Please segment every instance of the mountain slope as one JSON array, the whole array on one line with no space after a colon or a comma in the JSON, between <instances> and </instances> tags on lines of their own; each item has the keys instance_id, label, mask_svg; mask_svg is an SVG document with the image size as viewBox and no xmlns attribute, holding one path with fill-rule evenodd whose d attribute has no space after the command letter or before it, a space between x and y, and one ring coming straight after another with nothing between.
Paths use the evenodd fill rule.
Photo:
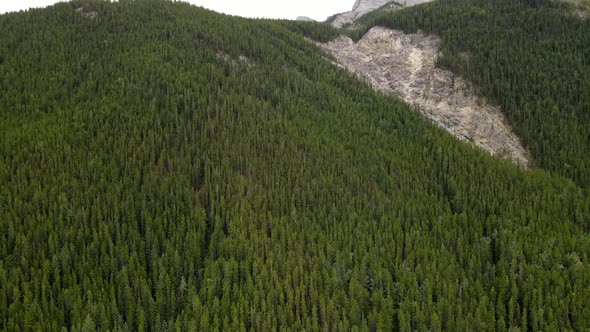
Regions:
<instances>
[{"instance_id":1,"label":"mountain slope","mask_svg":"<svg viewBox=\"0 0 590 332\"><path fill-rule=\"evenodd\" d=\"M586 75L590 69L590 21L571 15L573 9L565 2L549 0L490 1L476 0L443 0L394 12L383 11L371 13L358 20L359 30L349 31L354 40L359 39L375 25L412 33L419 30L440 36L443 42L438 64L474 83L480 94L501 107L515 132L521 139L525 147L531 154L533 164L572 179L584 188L590 188L590 97L590 76Z\"/></svg>"},{"instance_id":2,"label":"mountain slope","mask_svg":"<svg viewBox=\"0 0 590 332\"><path fill-rule=\"evenodd\" d=\"M175 2L122 0L117 2L75 1L43 9L0 16L0 209L0 330L197 330L206 331L229 330L484 330L517 328L548 331L589 329L589 253L590 202L575 183L540 170L526 171L472 148L422 119L401 101L381 95L351 75L324 61L324 54L298 33L327 38L336 32L322 24L240 19Z\"/></svg>"},{"instance_id":3,"label":"mountain slope","mask_svg":"<svg viewBox=\"0 0 590 332\"><path fill-rule=\"evenodd\" d=\"M343 36L329 43L318 44L329 52L346 68L368 82L376 89L390 95L398 96L411 105L415 105L417 110L427 118L459 139L469 141L495 156L507 158L526 167L528 162L527 155L518 138L512 131L500 109L491 105L475 94L472 85L451 72L435 67L440 49L440 39L435 36L426 36L420 33L414 34L404 34L403 32L379 27L374 27L365 34L361 40L355 43L348 37Z\"/></svg>"}]
</instances>

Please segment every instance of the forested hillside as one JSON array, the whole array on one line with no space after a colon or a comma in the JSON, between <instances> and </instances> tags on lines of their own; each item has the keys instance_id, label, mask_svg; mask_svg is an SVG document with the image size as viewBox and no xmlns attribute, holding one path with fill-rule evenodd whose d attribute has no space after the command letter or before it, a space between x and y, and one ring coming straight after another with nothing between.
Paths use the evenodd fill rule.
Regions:
<instances>
[{"instance_id":1,"label":"forested hillside","mask_svg":"<svg viewBox=\"0 0 590 332\"><path fill-rule=\"evenodd\" d=\"M474 83L479 89L481 95L490 99L502 107L517 134L531 153L535 164L552 172L572 179L584 188L590 188L590 19L577 17L578 6L570 4L578 1L538 0L441 0L399 11L378 11L368 14L359 21L359 27L348 33L358 39L373 26L383 26L408 32L422 31L439 35L444 40L443 53L439 60L440 66L450 69Z\"/></svg>"},{"instance_id":2,"label":"forested hillside","mask_svg":"<svg viewBox=\"0 0 590 332\"><path fill-rule=\"evenodd\" d=\"M157 0L108 2L79 0L42 9L0 16L0 252L0 331L167 331L352 331L505 331L590 330L590 201L577 183L542 170L527 171L459 141L429 123L400 101L380 94L330 62L299 33L323 38L336 32L322 24L240 19L183 4Z\"/></svg>"}]
</instances>

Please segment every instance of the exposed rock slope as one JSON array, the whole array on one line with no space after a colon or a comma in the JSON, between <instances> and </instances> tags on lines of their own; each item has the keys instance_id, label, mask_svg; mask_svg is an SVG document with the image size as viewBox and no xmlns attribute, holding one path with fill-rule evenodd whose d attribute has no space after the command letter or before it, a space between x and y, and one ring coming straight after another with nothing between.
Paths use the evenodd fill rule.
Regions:
<instances>
[{"instance_id":1,"label":"exposed rock slope","mask_svg":"<svg viewBox=\"0 0 590 332\"><path fill-rule=\"evenodd\" d=\"M452 73L435 67L435 63L440 47L440 41L437 37L420 34L406 34L402 32L378 27L371 29L356 45L349 37L341 37L329 43L320 45L334 55L338 62L346 68L367 81L375 88L386 93L399 96L409 103L416 105L425 116L460 139L470 141L494 155L510 158L515 162L523 165L527 164L526 154L517 137L511 130L500 110L474 95L470 84Z\"/></svg>"},{"instance_id":2,"label":"exposed rock slope","mask_svg":"<svg viewBox=\"0 0 590 332\"><path fill-rule=\"evenodd\" d=\"M398 1L390 0L357 0L353 6L352 11L341 14L337 16L332 23L335 27L339 28L345 25L352 23L357 19L365 14L370 12L383 6L389 3L393 5L400 6L411 6L422 3L431 1L433 0L402 0Z\"/></svg>"}]
</instances>

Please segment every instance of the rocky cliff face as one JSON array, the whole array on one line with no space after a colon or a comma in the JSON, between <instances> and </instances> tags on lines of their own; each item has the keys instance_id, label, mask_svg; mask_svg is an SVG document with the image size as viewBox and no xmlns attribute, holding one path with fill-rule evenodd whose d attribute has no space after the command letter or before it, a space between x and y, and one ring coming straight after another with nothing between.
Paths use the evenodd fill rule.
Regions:
<instances>
[{"instance_id":1,"label":"rocky cliff face","mask_svg":"<svg viewBox=\"0 0 590 332\"><path fill-rule=\"evenodd\" d=\"M370 12L383 6L390 3L394 6L398 7L407 6L411 6L422 3L431 1L433 0L403 0L399 1L389 0L357 0L353 6L352 11L338 15L332 23L335 27L339 28L345 25L353 23L357 19L365 14Z\"/></svg>"},{"instance_id":2,"label":"rocky cliff face","mask_svg":"<svg viewBox=\"0 0 590 332\"><path fill-rule=\"evenodd\" d=\"M440 46L440 40L436 37L419 34L408 34L375 26L356 45L349 37L341 37L329 43L319 45L330 52L341 65L368 82L375 88L385 93L401 97L407 102L416 106L428 118L460 139L471 142L494 155L509 158L515 162L526 166L527 162L526 153L519 140L512 132L504 116L498 108L475 96L469 83L450 72L434 67Z\"/></svg>"}]
</instances>

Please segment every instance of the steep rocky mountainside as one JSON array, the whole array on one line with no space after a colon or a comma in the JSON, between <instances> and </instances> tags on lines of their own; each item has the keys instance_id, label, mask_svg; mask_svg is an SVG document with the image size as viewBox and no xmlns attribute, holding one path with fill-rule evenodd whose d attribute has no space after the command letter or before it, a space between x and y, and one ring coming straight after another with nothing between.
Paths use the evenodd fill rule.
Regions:
<instances>
[{"instance_id":1,"label":"steep rocky mountainside","mask_svg":"<svg viewBox=\"0 0 590 332\"><path fill-rule=\"evenodd\" d=\"M348 24L352 23L357 19L366 14L387 4L391 4L391 5L396 7L411 6L422 3L431 1L433 0L404 0L400 1L384 0L357 0L354 5L351 11L336 16L332 23L333 26L340 28Z\"/></svg>"},{"instance_id":2,"label":"steep rocky mountainside","mask_svg":"<svg viewBox=\"0 0 590 332\"><path fill-rule=\"evenodd\" d=\"M528 164L526 153L517 136L513 133L500 109L475 96L470 84L451 72L436 68L436 60L440 47L440 39L434 36L427 36L421 33L409 34L380 27L373 28L356 44L349 38L343 36L329 43L319 45L334 55L338 62L346 68L368 82L376 89L388 94L399 96L409 103L417 106L421 113L456 137L473 143L494 155L509 158L520 165Z\"/></svg>"}]
</instances>

